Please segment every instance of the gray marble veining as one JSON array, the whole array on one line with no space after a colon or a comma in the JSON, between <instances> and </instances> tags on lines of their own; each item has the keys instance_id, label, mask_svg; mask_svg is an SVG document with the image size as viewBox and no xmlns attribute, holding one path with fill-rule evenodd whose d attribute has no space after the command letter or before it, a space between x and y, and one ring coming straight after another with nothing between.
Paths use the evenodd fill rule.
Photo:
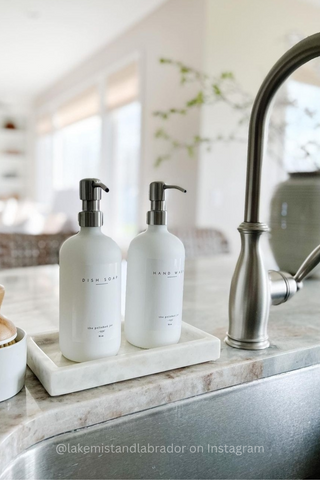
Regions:
<instances>
[{"instance_id":1,"label":"gray marble veining","mask_svg":"<svg viewBox=\"0 0 320 480\"><path fill-rule=\"evenodd\" d=\"M220 340L213 336L185 322L182 322L181 338L178 344L149 349L143 349L133 346L125 339L124 324L122 322L121 343L120 349L117 355L81 363L76 363L66 359L61 353L59 345L59 336L58 332L28 337L28 365L51 396L67 394L117 382L149 375L215 360L220 357Z\"/></svg>"},{"instance_id":2,"label":"gray marble veining","mask_svg":"<svg viewBox=\"0 0 320 480\"><path fill-rule=\"evenodd\" d=\"M53 398L49 396L34 375L28 369L25 388L15 397L0 404L0 463L1 469L20 452L39 441L57 434L156 406L253 380L320 363L320 280L305 281L305 288L289 303L271 309L269 328L271 348L261 351L242 351L230 348L223 343L228 323L228 292L235 261L232 256L222 255L214 258L203 258L188 262L186 266L183 320L222 339L221 358L217 361L184 368ZM58 266L46 266L0 272L0 282L6 286L6 293L2 312L30 334L56 331L58 324Z\"/></svg>"}]
</instances>

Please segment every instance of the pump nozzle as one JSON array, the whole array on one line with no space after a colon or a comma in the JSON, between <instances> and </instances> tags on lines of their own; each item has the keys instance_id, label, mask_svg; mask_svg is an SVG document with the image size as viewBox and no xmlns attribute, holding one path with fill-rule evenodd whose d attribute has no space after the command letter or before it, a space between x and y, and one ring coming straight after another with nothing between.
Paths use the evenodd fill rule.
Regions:
<instances>
[{"instance_id":1,"label":"pump nozzle","mask_svg":"<svg viewBox=\"0 0 320 480\"><path fill-rule=\"evenodd\" d=\"M179 190L184 193L187 193L187 190L181 187L174 185L168 185L164 184L163 189L175 189Z\"/></svg>"},{"instance_id":2,"label":"pump nozzle","mask_svg":"<svg viewBox=\"0 0 320 480\"><path fill-rule=\"evenodd\" d=\"M78 218L80 227L97 227L102 226L103 222L103 215L100 210L101 190L109 193L109 188L98 179L92 178L87 178L81 180L79 184L79 190L80 198L82 201L82 210L79 214Z\"/></svg>"},{"instance_id":3,"label":"pump nozzle","mask_svg":"<svg viewBox=\"0 0 320 480\"><path fill-rule=\"evenodd\" d=\"M109 188L99 180L94 180L92 184L92 187L95 188L99 187L104 191L108 193L109 192Z\"/></svg>"},{"instance_id":4,"label":"pump nozzle","mask_svg":"<svg viewBox=\"0 0 320 480\"><path fill-rule=\"evenodd\" d=\"M150 184L149 197L151 204L151 210L147 212L147 225L167 225L167 215L165 197L165 189L175 189L179 190L184 193L187 191L183 188L175 185L167 185L163 182L153 182Z\"/></svg>"}]
</instances>

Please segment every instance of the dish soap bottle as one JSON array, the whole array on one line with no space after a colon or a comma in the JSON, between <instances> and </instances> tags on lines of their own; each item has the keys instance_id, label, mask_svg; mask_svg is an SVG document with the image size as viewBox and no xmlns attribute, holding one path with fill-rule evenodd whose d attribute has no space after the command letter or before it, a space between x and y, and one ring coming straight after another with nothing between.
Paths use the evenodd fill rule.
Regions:
<instances>
[{"instance_id":1,"label":"dish soap bottle","mask_svg":"<svg viewBox=\"0 0 320 480\"><path fill-rule=\"evenodd\" d=\"M60 250L60 291L59 308L60 312L59 325L60 349L65 357L76 362L83 362L117 354L121 340L121 250L113 240L102 233L103 215L100 208L101 191L110 191L99 179L87 178L80 181L80 198L84 207L78 217L80 228L79 233L66 240Z\"/></svg>"},{"instance_id":2,"label":"dish soap bottle","mask_svg":"<svg viewBox=\"0 0 320 480\"><path fill-rule=\"evenodd\" d=\"M147 230L136 237L130 244L128 253L125 324L125 332L126 338L131 344L143 348L151 348L178 343L181 333L185 250L182 242L167 230L167 217L165 197L165 190L175 188L185 193L187 191L180 187L159 182L152 182L150 186L150 193L151 209L147 214Z\"/></svg>"}]
</instances>

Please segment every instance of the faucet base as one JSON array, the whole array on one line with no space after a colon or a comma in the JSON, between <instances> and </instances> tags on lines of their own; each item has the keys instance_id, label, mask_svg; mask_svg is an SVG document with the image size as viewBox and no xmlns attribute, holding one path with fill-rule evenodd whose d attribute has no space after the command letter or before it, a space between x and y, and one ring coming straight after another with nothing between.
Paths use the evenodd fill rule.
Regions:
<instances>
[{"instance_id":1,"label":"faucet base","mask_svg":"<svg viewBox=\"0 0 320 480\"><path fill-rule=\"evenodd\" d=\"M230 337L227 335L224 340L226 344L234 348L249 350L259 350L268 348L270 346L270 342L268 340L264 340L257 342L248 342L235 340Z\"/></svg>"}]
</instances>

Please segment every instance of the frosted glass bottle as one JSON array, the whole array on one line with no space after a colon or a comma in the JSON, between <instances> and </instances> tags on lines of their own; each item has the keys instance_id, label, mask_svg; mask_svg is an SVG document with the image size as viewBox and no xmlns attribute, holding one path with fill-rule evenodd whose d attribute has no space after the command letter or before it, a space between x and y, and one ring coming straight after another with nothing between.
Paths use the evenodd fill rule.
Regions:
<instances>
[{"instance_id":1,"label":"frosted glass bottle","mask_svg":"<svg viewBox=\"0 0 320 480\"><path fill-rule=\"evenodd\" d=\"M102 213L99 209L101 194L101 188L107 189L98 179L85 179L80 182L80 196L83 201L83 210L79 215L80 232L63 243L60 252L59 317L59 327L60 349L64 356L72 361L81 362L100 358L117 354L120 347L121 333L121 250L113 240L102 233L101 229L102 221Z\"/></svg>"},{"instance_id":2,"label":"frosted glass bottle","mask_svg":"<svg viewBox=\"0 0 320 480\"><path fill-rule=\"evenodd\" d=\"M143 348L151 348L178 343L181 335L185 250L182 242L175 236L169 232L166 225L165 190L169 188L177 188L185 192L179 187L165 185L163 182L153 182L150 186L151 211L147 215L148 229L136 237L130 244L127 261L128 262L126 296L125 325L125 331L126 339L134 345Z\"/></svg>"}]
</instances>

